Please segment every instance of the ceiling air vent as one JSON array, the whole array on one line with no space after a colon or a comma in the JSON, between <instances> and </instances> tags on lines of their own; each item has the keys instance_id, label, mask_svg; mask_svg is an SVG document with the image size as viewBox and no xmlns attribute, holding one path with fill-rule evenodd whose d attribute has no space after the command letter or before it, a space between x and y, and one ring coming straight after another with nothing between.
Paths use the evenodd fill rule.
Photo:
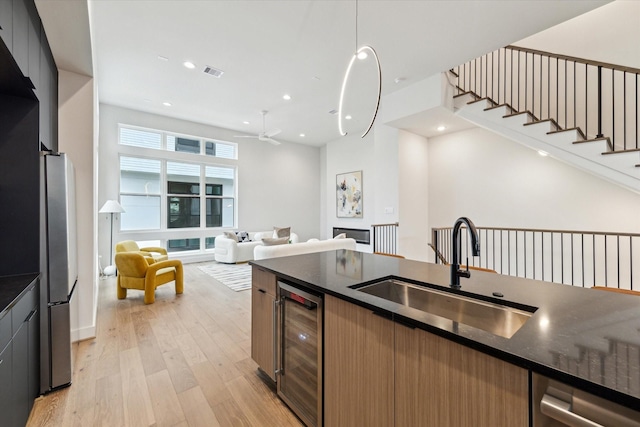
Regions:
<instances>
[{"instance_id":1,"label":"ceiling air vent","mask_svg":"<svg viewBox=\"0 0 640 427\"><path fill-rule=\"evenodd\" d=\"M210 66L206 66L204 70L204 72L213 76L217 78L220 78L224 72L224 71L215 68Z\"/></svg>"},{"instance_id":2,"label":"ceiling air vent","mask_svg":"<svg viewBox=\"0 0 640 427\"><path fill-rule=\"evenodd\" d=\"M338 111L334 109L333 109L328 112L328 113L333 115L337 114Z\"/></svg>"}]
</instances>

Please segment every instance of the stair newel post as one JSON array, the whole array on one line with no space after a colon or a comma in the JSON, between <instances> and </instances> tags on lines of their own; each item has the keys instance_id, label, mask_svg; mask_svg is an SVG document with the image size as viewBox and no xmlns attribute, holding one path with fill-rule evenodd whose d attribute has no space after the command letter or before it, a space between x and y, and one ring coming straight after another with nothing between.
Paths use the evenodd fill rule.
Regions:
<instances>
[{"instance_id":1,"label":"stair newel post","mask_svg":"<svg viewBox=\"0 0 640 427\"><path fill-rule=\"evenodd\" d=\"M596 137L601 139L604 135L602 133L602 66L598 66L598 95L597 93L598 101L598 131Z\"/></svg>"}]
</instances>

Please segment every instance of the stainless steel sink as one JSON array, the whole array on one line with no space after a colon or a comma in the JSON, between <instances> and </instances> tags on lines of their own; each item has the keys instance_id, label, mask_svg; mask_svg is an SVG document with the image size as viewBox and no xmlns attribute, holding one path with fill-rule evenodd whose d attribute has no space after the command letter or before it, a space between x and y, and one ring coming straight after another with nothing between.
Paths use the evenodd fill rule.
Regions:
<instances>
[{"instance_id":1,"label":"stainless steel sink","mask_svg":"<svg viewBox=\"0 0 640 427\"><path fill-rule=\"evenodd\" d=\"M427 313L445 318L455 322L483 330L502 337L510 338L523 326L533 313L502 305L496 304L422 286L391 279L355 288L359 291L410 307L420 310Z\"/></svg>"}]
</instances>

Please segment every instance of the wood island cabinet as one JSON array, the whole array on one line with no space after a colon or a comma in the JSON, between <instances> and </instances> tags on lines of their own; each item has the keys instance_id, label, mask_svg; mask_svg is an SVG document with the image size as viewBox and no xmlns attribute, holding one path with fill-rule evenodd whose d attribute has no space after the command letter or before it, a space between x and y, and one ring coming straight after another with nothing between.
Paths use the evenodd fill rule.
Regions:
<instances>
[{"instance_id":1,"label":"wood island cabinet","mask_svg":"<svg viewBox=\"0 0 640 427\"><path fill-rule=\"evenodd\" d=\"M394 323L389 319L378 316L369 310L326 294L324 328L325 367L324 371L325 427L344 426L388 427L393 425L393 391Z\"/></svg>"},{"instance_id":2,"label":"wood island cabinet","mask_svg":"<svg viewBox=\"0 0 640 427\"><path fill-rule=\"evenodd\" d=\"M396 324L395 337L395 426L437 426L441 427L472 426L527 426L529 417L528 388L528 374L527 370L420 329L412 329Z\"/></svg>"},{"instance_id":3,"label":"wood island cabinet","mask_svg":"<svg viewBox=\"0 0 640 427\"><path fill-rule=\"evenodd\" d=\"M362 425L373 426L436 426L440 427L479 426L517 426L528 425L528 374L526 370L420 329L413 329L374 313L373 311L327 295L325 301L325 427Z\"/></svg>"},{"instance_id":4,"label":"wood island cabinet","mask_svg":"<svg viewBox=\"0 0 640 427\"><path fill-rule=\"evenodd\" d=\"M277 282L276 275L254 266L252 268L252 296L251 339L252 344L251 349L251 357L258 365L271 379L275 381L275 374L274 370L275 358L274 353L275 349L274 336L276 329L274 318Z\"/></svg>"}]
</instances>

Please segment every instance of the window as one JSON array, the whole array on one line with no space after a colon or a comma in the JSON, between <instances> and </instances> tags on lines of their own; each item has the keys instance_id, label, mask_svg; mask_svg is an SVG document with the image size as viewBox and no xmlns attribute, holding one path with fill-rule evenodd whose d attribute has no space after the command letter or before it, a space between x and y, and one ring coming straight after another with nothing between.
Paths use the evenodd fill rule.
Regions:
<instances>
[{"instance_id":1,"label":"window","mask_svg":"<svg viewBox=\"0 0 640 427\"><path fill-rule=\"evenodd\" d=\"M219 158L237 160L237 144L229 142L195 137L193 136L179 135L151 129L136 128L124 125L119 125L119 143L123 145L175 152L180 152Z\"/></svg>"},{"instance_id":2,"label":"window","mask_svg":"<svg viewBox=\"0 0 640 427\"><path fill-rule=\"evenodd\" d=\"M120 157L120 187L121 203L125 211L121 216L121 230L131 230L160 229L160 192L161 162L157 160L128 157Z\"/></svg>"},{"instance_id":3,"label":"window","mask_svg":"<svg viewBox=\"0 0 640 427\"><path fill-rule=\"evenodd\" d=\"M140 147L158 149L162 149L162 132L142 130L127 128L120 128L120 144Z\"/></svg>"},{"instance_id":4,"label":"window","mask_svg":"<svg viewBox=\"0 0 640 427\"><path fill-rule=\"evenodd\" d=\"M148 129L136 128L120 125L119 130L120 145L152 149L158 151L144 150L144 157L137 157L138 149L122 148L120 160L120 200L126 212L121 215L121 231L127 231L133 240L159 239L172 252L195 251L213 249L215 242L215 227L234 227L237 214L235 210L237 189L236 184L236 172L237 147L235 143L174 134ZM216 159L225 159L224 164L215 164ZM136 239L136 231L146 231ZM179 230L189 230L187 237ZM189 154L178 156L177 152ZM155 229L157 233L146 233Z\"/></svg>"}]
</instances>

